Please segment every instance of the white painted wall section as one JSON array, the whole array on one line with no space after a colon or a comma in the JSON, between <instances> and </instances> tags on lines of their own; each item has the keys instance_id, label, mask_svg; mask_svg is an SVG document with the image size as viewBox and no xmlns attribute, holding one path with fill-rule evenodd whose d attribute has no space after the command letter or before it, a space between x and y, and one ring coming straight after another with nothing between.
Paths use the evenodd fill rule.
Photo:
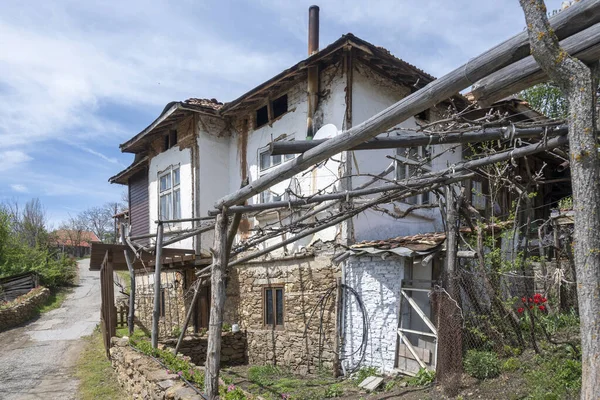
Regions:
<instances>
[{"instance_id":1,"label":"white painted wall section","mask_svg":"<svg viewBox=\"0 0 600 400\"><path fill-rule=\"evenodd\" d=\"M395 364L399 310L399 301L401 282L404 276L404 262L402 257L387 257L385 260L377 256L353 256L346 261L345 270L345 284L356 290L366 309L369 323L368 336L365 358L361 366L373 366L385 373L391 372L394 368ZM343 351L344 357L349 356L348 360L344 361L346 368L350 368L360 362L360 354L358 350L363 339L363 331L362 314L354 296L348 295L345 300L344 345Z\"/></svg>"}]
</instances>

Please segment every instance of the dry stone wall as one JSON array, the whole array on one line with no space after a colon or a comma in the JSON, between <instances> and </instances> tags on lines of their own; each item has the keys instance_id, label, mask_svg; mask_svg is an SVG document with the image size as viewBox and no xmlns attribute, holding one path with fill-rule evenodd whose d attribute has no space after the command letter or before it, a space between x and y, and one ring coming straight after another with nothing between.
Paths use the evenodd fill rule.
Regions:
<instances>
[{"instance_id":1,"label":"dry stone wall","mask_svg":"<svg viewBox=\"0 0 600 400\"><path fill-rule=\"evenodd\" d=\"M113 338L110 351L112 364L120 383L125 389L132 399L143 399L160 400L164 399L183 400L202 400L201 396L179 379L178 375L170 373L153 359L132 349L128 344L128 339Z\"/></svg>"},{"instance_id":2,"label":"dry stone wall","mask_svg":"<svg viewBox=\"0 0 600 400\"><path fill-rule=\"evenodd\" d=\"M50 295L49 289L45 288L37 288L32 290L37 292L36 293L22 301L16 299L11 305L6 308L0 309L0 332L22 324L28 321L37 315L38 308L46 302ZM30 296L28 294L24 296Z\"/></svg>"},{"instance_id":3,"label":"dry stone wall","mask_svg":"<svg viewBox=\"0 0 600 400\"><path fill-rule=\"evenodd\" d=\"M241 365L246 363L247 356L246 351L246 344L247 340L246 333L242 332L230 333L232 332L226 332L222 334L221 351L221 363L224 365ZM194 364L199 365L204 365L206 360L208 344L208 338L205 334L204 336L185 336L178 352L189 357ZM161 341L165 346L173 348L176 347L177 339Z\"/></svg>"}]
</instances>

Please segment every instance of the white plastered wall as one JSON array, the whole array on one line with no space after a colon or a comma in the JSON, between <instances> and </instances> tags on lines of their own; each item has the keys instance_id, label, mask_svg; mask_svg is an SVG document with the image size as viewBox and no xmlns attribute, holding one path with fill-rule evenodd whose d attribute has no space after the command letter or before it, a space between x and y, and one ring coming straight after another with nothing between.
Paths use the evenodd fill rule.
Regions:
<instances>
[{"instance_id":1,"label":"white plastered wall","mask_svg":"<svg viewBox=\"0 0 600 400\"><path fill-rule=\"evenodd\" d=\"M356 241L366 240L385 239L389 238L443 230L441 218L438 209L421 209L413 212L408 216L400 220L395 219L381 212L368 210L354 217L354 232ZM355 126L395 103L410 93L408 88L395 84L364 67L354 69L353 80L353 98L352 121ZM387 156L396 156L396 149L370 150L352 152L359 170L353 165L354 173L368 173L377 174L386 169L392 161ZM453 152L449 152L433 160L432 169L439 170L459 161L461 157L461 151L460 147ZM417 128L416 118L411 118L398 125L404 128ZM450 145L436 145L431 148L433 157L442 152ZM355 177L352 184L356 187L371 178ZM399 208L394 211L404 212L409 206L405 204L399 204ZM396 172L392 172L386 178L393 179ZM388 136L385 133L379 136Z\"/></svg>"},{"instance_id":2,"label":"white plastered wall","mask_svg":"<svg viewBox=\"0 0 600 400\"><path fill-rule=\"evenodd\" d=\"M158 230L155 222L158 218L159 209L158 176L161 172L172 166L179 165L180 169L181 212L181 218L191 218L193 205L192 198L192 180L191 153L190 149L181 149L177 145L153 157L150 161L148 176L149 184L148 188L149 196L150 233L154 233ZM188 222L165 225L165 235L170 230L189 229L192 225ZM193 238L189 238L167 247L178 248L193 249Z\"/></svg>"}]
</instances>

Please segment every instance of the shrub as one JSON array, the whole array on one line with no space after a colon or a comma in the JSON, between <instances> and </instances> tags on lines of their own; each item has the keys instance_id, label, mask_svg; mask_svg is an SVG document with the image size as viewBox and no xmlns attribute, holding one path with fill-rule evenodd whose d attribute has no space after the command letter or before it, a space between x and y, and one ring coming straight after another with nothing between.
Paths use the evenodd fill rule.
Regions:
<instances>
[{"instance_id":1,"label":"shrub","mask_svg":"<svg viewBox=\"0 0 600 400\"><path fill-rule=\"evenodd\" d=\"M500 363L496 354L492 352L486 351L469 350L464 360L464 370L471 376L481 380L499 376L500 372Z\"/></svg>"},{"instance_id":2,"label":"shrub","mask_svg":"<svg viewBox=\"0 0 600 400\"><path fill-rule=\"evenodd\" d=\"M325 392L325 398L332 398L341 397L343 394L343 390L340 384L334 384L330 386L329 386Z\"/></svg>"},{"instance_id":3,"label":"shrub","mask_svg":"<svg viewBox=\"0 0 600 400\"><path fill-rule=\"evenodd\" d=\"M431 384L435 379L435 371L431 371L425 368L420 368L417 374L413 377L408 378L407 381L410 386L425 386Z\"/></svg>"},{"instance_id":4,"label":"shrub","mask_svg":"<svg viewBox=\"0 0 600 400\"><path fill-rule=\"evenodd\" d=\"M506 359L502 365L502 370L508 372L512 372L516 371L520 368L521 364L521 363L517 358L513 357Z\"/></svg>"},{"instance_id":5,"label":"shrub","mask_svg":"<svg viewBox=\"0 0 600 400\"><path fill-rule=\"evenodd\" d=\"M232 384L231 384L226 388L222 386L220 388L220 398L223 400L246 400L247 398L245 394L240 388L236 387Z\"/></svg>"}]
</instances>

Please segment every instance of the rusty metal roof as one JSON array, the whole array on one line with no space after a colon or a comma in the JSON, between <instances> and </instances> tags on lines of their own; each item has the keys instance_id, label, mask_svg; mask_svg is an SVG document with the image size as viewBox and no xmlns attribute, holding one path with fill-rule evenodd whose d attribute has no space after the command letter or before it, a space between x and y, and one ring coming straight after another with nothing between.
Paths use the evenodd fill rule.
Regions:
<instances>
[{"instance_id":1,"label":"rusty metal roof","mask_svg":"<svg viewBox=\"0 0 600 400\"><path fill-rule=\"evenodd\" d=\"M413 251L421 252L433 250L439 246L446 240L446 233L425 233L409 236L402 236L383 240L363 241L350 246L351 249L356 250L371 248L381 250L390 250L403 247Z\"/></svg>"}]
</instances>

